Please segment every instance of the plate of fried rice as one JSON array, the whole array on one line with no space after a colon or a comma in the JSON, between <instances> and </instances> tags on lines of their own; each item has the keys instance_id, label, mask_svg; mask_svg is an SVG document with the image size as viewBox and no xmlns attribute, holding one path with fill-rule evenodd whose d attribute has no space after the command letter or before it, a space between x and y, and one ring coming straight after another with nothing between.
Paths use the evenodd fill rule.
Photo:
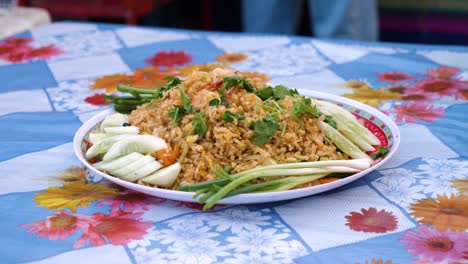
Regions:
<instances>
[{"instance_id":1,"label":"plate of fried rice","mask_svg":"<svg viewBox=\"0 0 468 264\"><path fill-rule=\"evenodd\" d=\"M114 104L114 109L107 110L91 118L80 127L74 138L74 149L79 160L93 173L121 186L150 195L175 200L206 203L206 210L218 203L225 204L243 204L279 201L303 197L334 189L361 178L385 163L395 154L401 139L397 125L387 116L373 107L339 96L309 90L301 92L281 85L272 86L254 76L231 70L216 69L210 72L196 71L184 79L168 76L166 84L155 89L119 86L119 95L108 96L107 100Z\"/></svg>"}]
</instances>

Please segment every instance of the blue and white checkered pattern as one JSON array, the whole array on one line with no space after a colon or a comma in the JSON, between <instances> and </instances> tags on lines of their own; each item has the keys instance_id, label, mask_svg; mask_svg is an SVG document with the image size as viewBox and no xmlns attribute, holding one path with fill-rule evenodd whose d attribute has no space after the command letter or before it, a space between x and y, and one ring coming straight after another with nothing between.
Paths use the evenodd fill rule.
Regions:
<instances>
[{"instance_id":1,"label":"blue and white checkered pattern","mask_svg":"<svg viewBox=\"0 0 468 264\"><path fill-rule=\"evenodd\" d=\"M374 86L382 85L375 73L391 70L396 70L416 74L441 64L460 68L465 72L462 78L468 79L468 48L452 47L349 42L281 36L265 36L202 32L66 22L53 24L22 34L33 38L32 46L55 44L65 53L50 59L14 64L3 61L0 65L0 212L0 253L3 263L81 263L85 262L118 263L292 263L361 263L379 258L399 263L409 263L414 259L399 242L402 233L416 226L416 220L408 214L408 205L417 200L437 194L452 194L454 190L448 180L456 178L466 178L468 174L468 124L466 117L468 106L467 101L443 102L447 108L445 117L433 123L404 124L400 126L402 143L400 151L386 166L362 179L334 191L293 201L270 204L225 207L205 213L168 203L153 206L143 214L143 219L155 223L149 233L141 240L132 242L126 246L110 245L73 250L72 240L48 241L27 233L19 225L48 217L47 209L36 207L32 198L37 191L61 184L45 178L70 166L79 164L73 153L71 141L80 124L107 106L94 106L84 102L85 98L95 93L88 88L94 78L105 75L130 72L145 65L145 59L159 51L183 50L192 55L195 64L213 62L217 55L226 52L242 52L248 54L248 59L232 65L236 70L259 71L270 75L272 83L283 84L302 90L312 89L339 95L352 91L342 84L348 79L364 79ZM345 216L350 212L372 207L383 209L396 217L399 226L394 230L386 233L366 233L354 231L347 227ZM106 207L90 207L82 210L93 213Z\"/></svg>"}]
</instances>

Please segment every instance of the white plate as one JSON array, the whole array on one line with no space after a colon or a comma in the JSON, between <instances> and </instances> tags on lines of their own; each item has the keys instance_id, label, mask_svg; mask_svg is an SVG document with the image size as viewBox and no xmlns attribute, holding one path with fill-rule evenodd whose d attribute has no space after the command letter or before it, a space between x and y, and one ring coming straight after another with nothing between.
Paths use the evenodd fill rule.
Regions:
<instances>
[{"instance_id":1,"label":"white plate","mask_svg":"<svg viewBox=\"0 0 468 264\"><path fill-rule=\"evenodd\" d=\"M301 91L303 95L336 103L343 106L355 114L366 120L365 122L371 125L374 131L380 131L377 136L381 139L386 139L390 150L385 158L370 168L358 173L337 181L305 188L269 193L247 194L242 194L226 198L218 202L221 204L244 204L270 202L286 200L308 196L334 189L354 181L362 177L381 166L386 162L395 154L400 142L400 133L398 127L391 119L381 112L376 109L364 104L342 97L314 91ZM168 199L191 202L197 202L192 197L194 193L150 187L137 184L125 181L102 172L94 168L85 158L83 153L85 146L83 140L88 137L88 133L106 117L114 112L111 108L95 116L82 125L76 133L74 139L74 151L80 161L92 172L109 180L114 183L130 189L150 195Z\"/></svg>"}]
</instances>

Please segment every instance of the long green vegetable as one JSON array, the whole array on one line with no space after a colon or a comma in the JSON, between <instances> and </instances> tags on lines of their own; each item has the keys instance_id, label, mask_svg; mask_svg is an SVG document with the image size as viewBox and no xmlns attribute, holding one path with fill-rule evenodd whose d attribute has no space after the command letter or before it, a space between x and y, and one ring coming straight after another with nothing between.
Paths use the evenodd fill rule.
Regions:
<instances>
[{"instance_id":1,"label":"long green vegetable","mask_svg":"<svg viewBox=\"0 0 468 264\"><path fill-rule=\"evenodd\" d=\"M314 181L333 173L342 173L351 174L369 168L371 163L369 159L356 159L354 160L333 160L327 161L305 162L271 165L258 168L230 175L225 172L220 166L215 166L212 173L216 175L218 179L190 185L182 186L178 189L184 191L197 191L196 197L202 196L199 201L205 203L204 210L209 209L220 200L226 197L242 193L260 192L289 190L299 185ZM262 178L265 182L256 183L251 181ZM267 180L272 177L275 179ZM283 177L278 180L277 177Z\"/></svg>"}]
</instances>

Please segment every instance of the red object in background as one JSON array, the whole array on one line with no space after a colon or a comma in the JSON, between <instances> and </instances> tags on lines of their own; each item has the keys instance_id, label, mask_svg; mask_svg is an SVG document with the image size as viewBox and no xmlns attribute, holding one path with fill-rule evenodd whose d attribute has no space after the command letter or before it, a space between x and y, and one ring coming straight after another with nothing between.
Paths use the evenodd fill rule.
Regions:
<instances>
[{"instance_id":1,"label":"red object in background","mask_svg":"<svg viewBox=\"0 0 468 264\"><path fill-rule=\"evenodd\" d=\"M183 51L170 51L168 52L164 51L160 51L153 56L149 58L146 60L147 64L154 66L165 66L169 67L174 66L187 64L191 62L193 57L189 54Z\"/></svg>"},{"instance_id":2,"label":"red object in background","mask_svg":"<svg viewBox=\"0 0 468 264\"><path fill-rule=\"evenodd\" d=\"M140 0L136 1L132 0L69 0L65 1L61 0L18 0L19 4L25 6L30 6L43 8L49 11L51 15L57 17L96 18L123 18L128 25L136 25L139 18L148 14L161 6L174 2L174 0L161 0L157 1L151 0Z\"/></svg>"}]
</instances>

